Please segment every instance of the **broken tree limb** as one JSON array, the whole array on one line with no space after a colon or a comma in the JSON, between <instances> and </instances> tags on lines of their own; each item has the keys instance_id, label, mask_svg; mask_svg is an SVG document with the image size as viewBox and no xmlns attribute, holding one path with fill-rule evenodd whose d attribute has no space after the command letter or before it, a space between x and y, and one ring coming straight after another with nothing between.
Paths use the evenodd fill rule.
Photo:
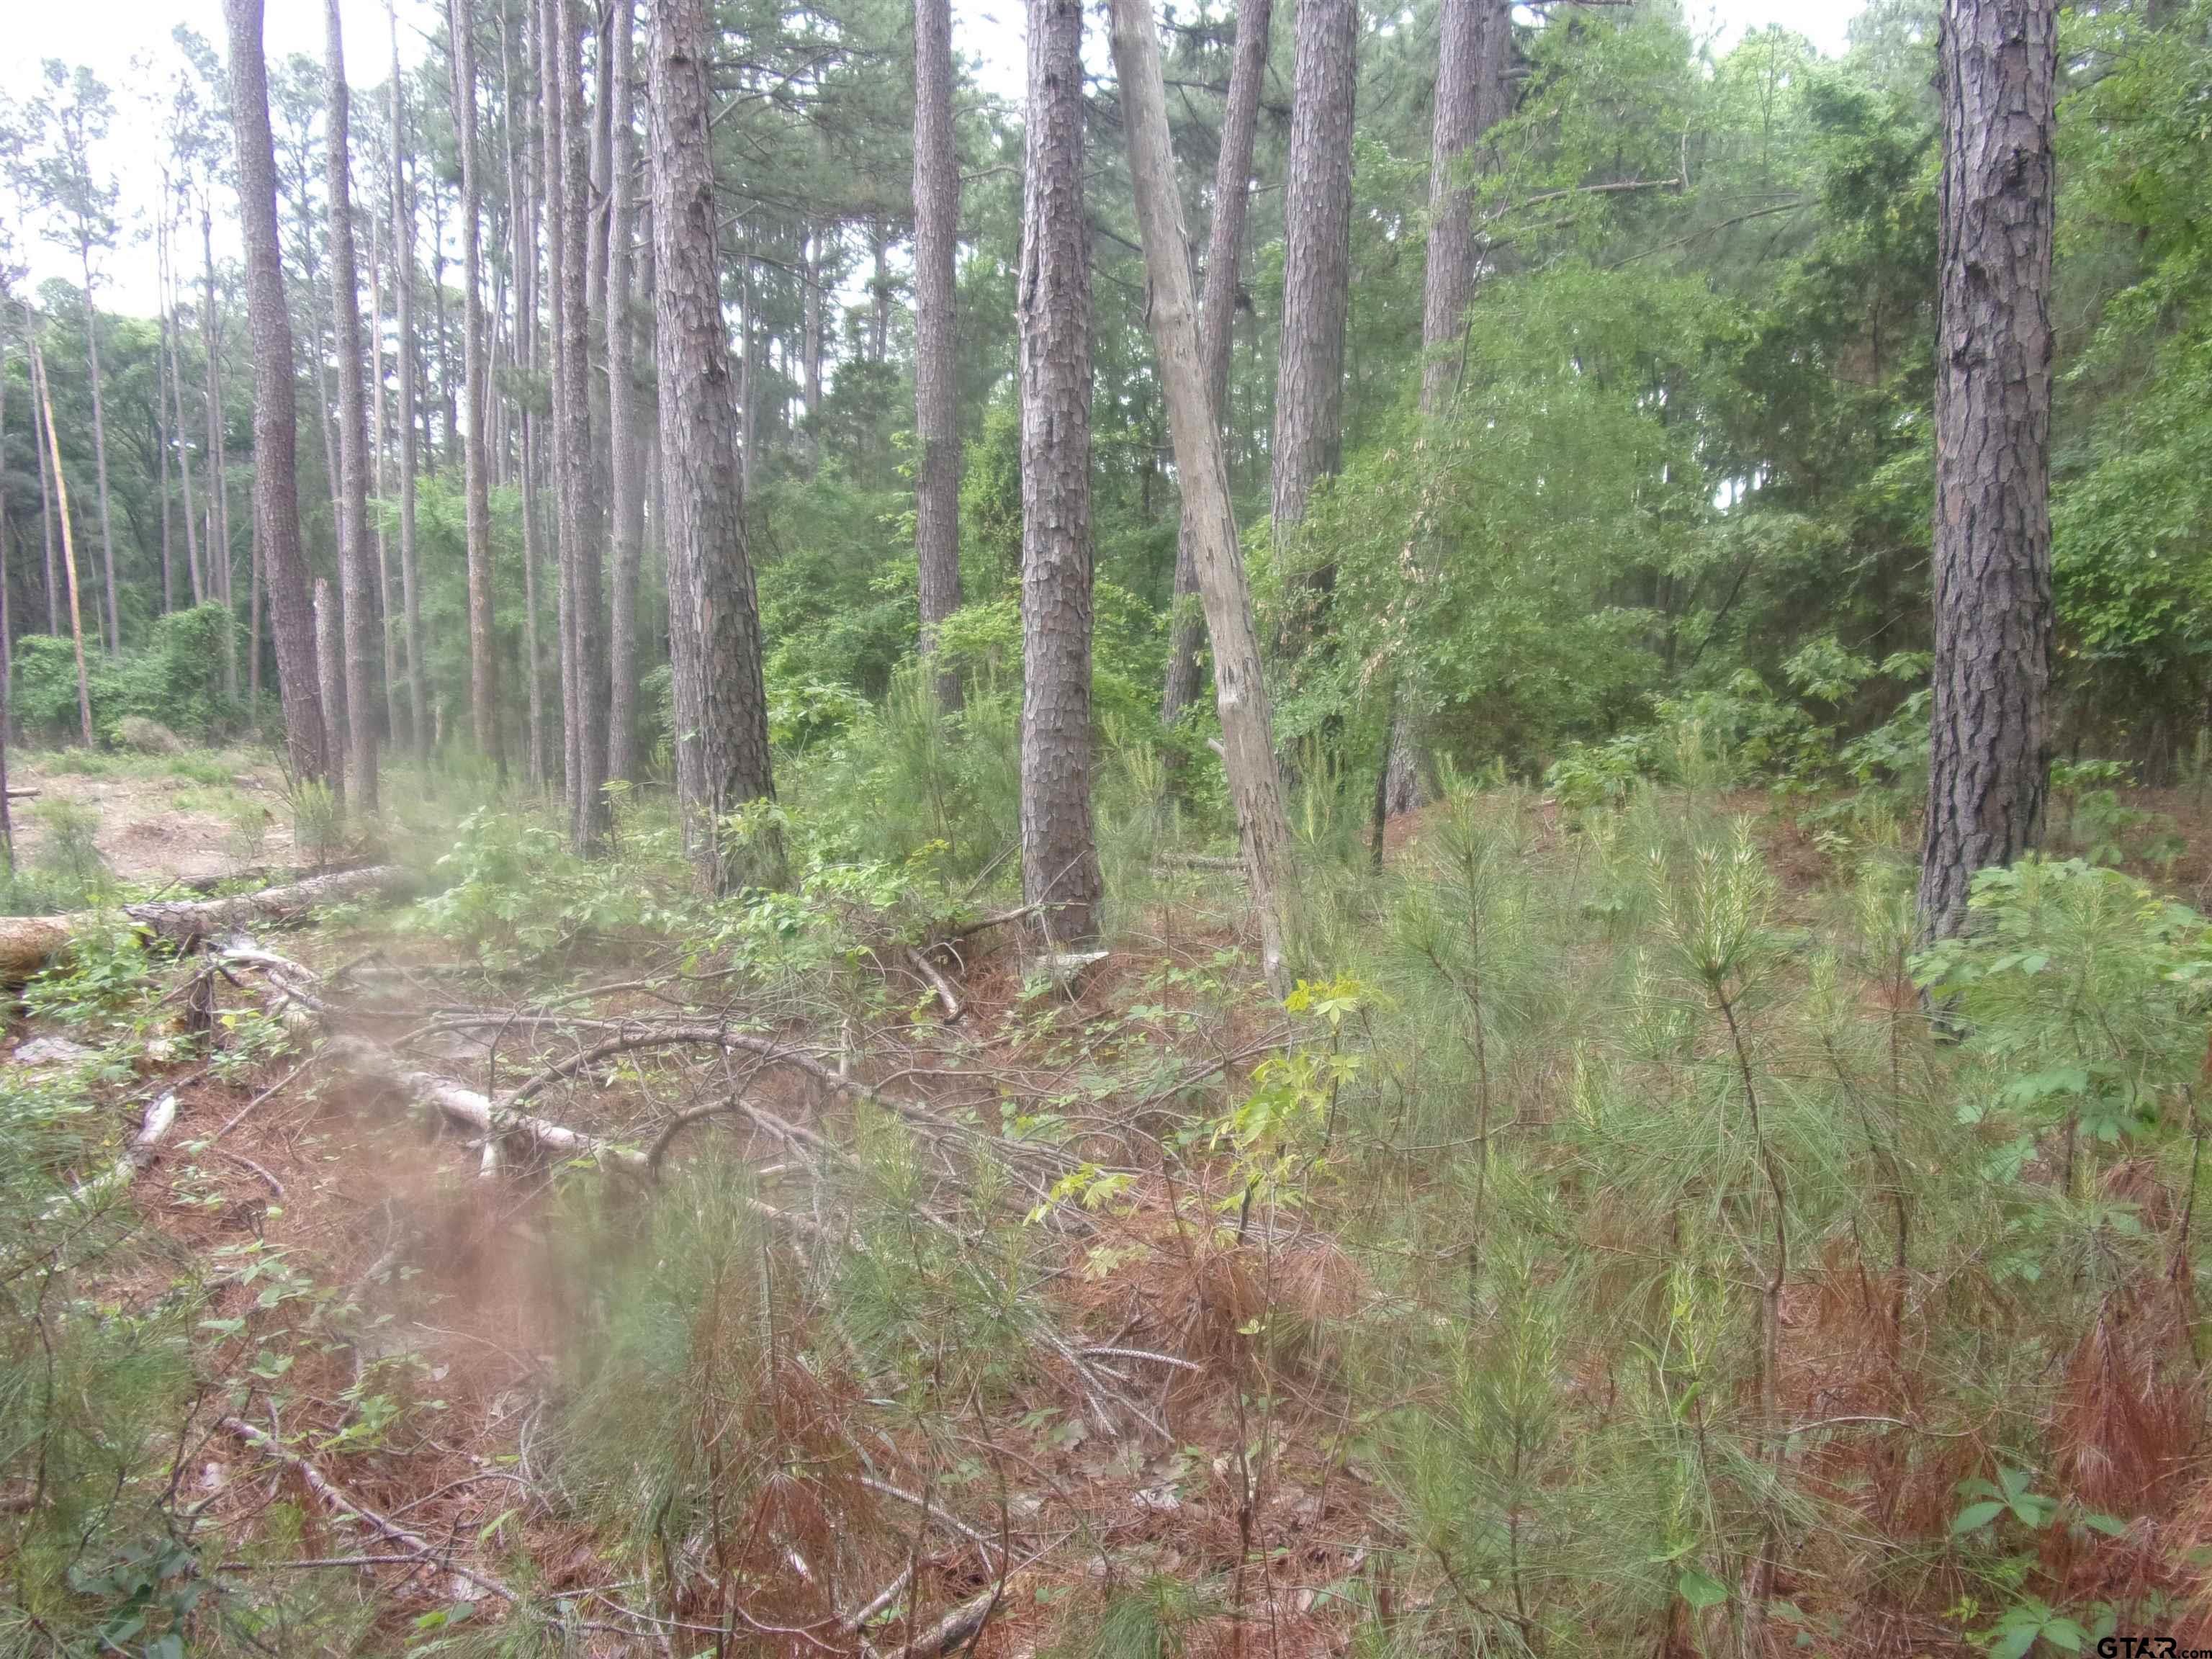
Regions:
<instances>
[{"instance_id":1,"label":"broken tree limb","mask_svg":"<svg viewBox=\"0 0 2212 1659\"><path fill-rule=\"evenodd\" d=\"M222 1418L220 1425L254 1449L291 1468L314 1494L329 1507L366 1524L378 1534L412 1553L416 1559L442 1563L458 1579L513 1604L516 1595L500 1582L441 1556L427 1540L349 1496L312 1462L283 1446L270 1434L234 1416Z\"/></svg>"},{"instance_id":2,"label":"broken tree limb","mask_svg":"<svg viewBox=\"0 0 2212 1659\"><path fill-rule=\"evenodd\" d=\"M908 963L931 987L943 1009L948 1024L957 1024L967 1011L945 975L931 964L921 951L909 947L903 952Z\"/></svg>"},{"instance_id":3,"label":"broken tree limb","mask_svg":"<svg viewBox=\"0 0 2212 1659\"><path fill-rule=\"evenodd\" d=\"M391 1050L362 1038L338 1037L327 1045L325 1054L361 1078L383 1083L411 1102L430 1108L467 1132L490 1141L516 1136L540 1152L559 1158L587 1157L641 1174L650 1168L648 1155L512 1109L451 1079L405 1066Z\"/></svg>"},{"instance_id":4,"label":"broken tree limb","mask_svg":"<svg viewBox=\"0 0 2212 1659\"><path fill-rule=\"evenodd\" d=\"M73 1207L82 1210L95 1208L108 1197L127 1187L152 1164L161 1144L174 1124L179 1106L175 1091L167 1089L147 1107L139 1128L114 1166L52 1203L46 1214L48 1220Z\"/></svg>"},{"instance_id":5,"label":"broken tree limb","mask_svg":"<svg viewBox=\"0 0 2212 1659\"><path fill-rule=\"evenodd\" d=\"M120 907L120 916L145 933L180 948L190 948L202 939L252 926L280 926L299 921L322 907L365 899L399 897L413 884L410 873L398 866L381 866L325 876L226 898L185 901L160 901ZM67 953L78 937L110 921L112 912L87 912L54 916L0 919L0 981L20 984Z\"/></svg>"}]
</instances>

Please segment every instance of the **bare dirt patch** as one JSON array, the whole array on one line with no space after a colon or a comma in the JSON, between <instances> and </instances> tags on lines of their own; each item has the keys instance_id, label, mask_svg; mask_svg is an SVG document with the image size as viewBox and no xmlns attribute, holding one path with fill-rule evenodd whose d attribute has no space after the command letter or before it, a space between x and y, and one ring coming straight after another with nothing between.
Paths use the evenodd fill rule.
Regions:
<instances>
[{"instance_id":1,"label":"bare dirt patch","mask_svg":"<svg viewBox=\"0 0 2212 1659\"><path fill-rule=\"evenodd\" d=\"M82 807L96 815L95 843L110 872L121 881L141 885L220 879L289 858L289 820L281 775L274 766L230 755L185 766L153 757L118 761L111 769L95 773L62 769L51 757L20 753L11 757L10 787L37 791L36 798L11 802L18 859L34 867L58 838L52 803Z\"/></svg>"}]
</instances>

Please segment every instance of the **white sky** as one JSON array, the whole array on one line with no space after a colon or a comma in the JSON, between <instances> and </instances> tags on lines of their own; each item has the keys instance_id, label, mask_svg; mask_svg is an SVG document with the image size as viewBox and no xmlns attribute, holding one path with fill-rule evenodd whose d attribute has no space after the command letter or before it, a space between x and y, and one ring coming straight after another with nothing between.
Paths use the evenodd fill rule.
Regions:
<instances>
[{"instance_id":1,"label":"white sky","mask_svg":"<svg viewBox=\"0 0 2212 1659\"><path fill-rule=\"evenodd\" d=\"M143 314L154 309L153 256L145 231L159 179L151 165L133 165L131 158L154 154L153 123L137 89L163 79L174 58L169 32L179 22L192 27L222 51L226 38L221 0L11 0L0 68L0 94L21 101L40 95L42 60L51 57L90 66L112 89L117 106L114 126L103 158L120 180L126 242L109 257L103 303ZM1723 45L1742 30L1778 22L1806 33L1823 52L1842 51L1848 21L1863 0L1687 0L1692 21L1710 27ZM985 83L1012 96L1021 85L1020 0L954 0L957 50L981 60ZM391 47L382 0L343 0L349 76L358 86L385 78ZM324 40L324 0L265 0L264 47L272 59L298 52L321 60ZM421 58L424 36L443 9L442 0L395 0L403 53L411 64ZM39 237L35 226L12 227L35 281L73 272L69 262Z\"/></svg>"}]
</instances>

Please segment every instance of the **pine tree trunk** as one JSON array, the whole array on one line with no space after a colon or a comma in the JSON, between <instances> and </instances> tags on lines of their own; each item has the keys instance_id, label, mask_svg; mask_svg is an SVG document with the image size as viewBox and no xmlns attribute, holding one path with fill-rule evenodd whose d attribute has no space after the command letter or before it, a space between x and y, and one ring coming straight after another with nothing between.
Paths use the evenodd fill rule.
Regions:
<instances>
[{"instance_id":1,"label":"pine tree trunk","mask_svg":"<svg viewBox=\"0 0 2212 1659\"><path fill-rule=\"evenodd\" d=\"M953 70L950 0L915 0L916 96L914 135L916 439L921 451L917 479L916 543L919 568L920 651L926 659L934 652L938 625L961 606L958 508L962 443L957 416L957 252L960 197L952 111ZM956 710L962 703L957 674L945 671L933 677L940 707Z\"/></svg>"},{"instance_id":2,"label":"pine tree trunk","mask_svg":"<svg viewBox=\"0 0 2212 1659\"><path fill-rule=\"evenodd\" d=\"M634 115L635 68L633 52L634 0L612 0L607 53L611 69L609 207L605 288L608 431L612 552L608 776L625 780L634 779L637 646L636 614L643 523L643 483L639 466L632 307L632 280L635 152Z\"/></svg>"},{"instance_id":3,"label":"pine tree trunk","mask_svg":"<svg viewBox=\"0 0 2212 1659\"><path fill-rule=\"evenodd\" d=\"M262 0L225 0L230 43L230 75L255 385L255 520L264 547L289 769L296 781L319 781L328 770L321 698L315 665L314 628L300 535L295 457L296 428L292 330L287 309L276 215L276 180L262 47Z\"/></svg>"},{"instance_id":4,"label":"pine tree trunk","mask_svg":"<svg viewBox=\"0 0 2212 1659\"><path fill-rule=\"evenodd\" d=\"M1215 665L1216 704L1223 732L1224 765L1237 816L1243 865L1261 926L1263 970L1278 995L1290 992L1299 929L1288 825L1257 637L1228 487L1225 448L1208 386L1194 313L1188 248L1170 139L1158 39L1149 0L1112 0L1113 41L1133 181L1151 290L1151 319L1182 488L1199 506L1194 555Z\"/></svg>"},{"instance_id":5,"label":"pine tree trunk","mask_svg":"<svg viewBox=\"0 0 2212 1659\"><path fill-rule=\"evenodd\" d=\"M1473 157L1482 137L1510 113L1511 0L1444 0L1440 58L1433 117L1429 240L1425 267L1420 412L1425 421L1444 415L1459 384L1461 365L1455 351L1474 282ZM1418 807L1428 762L1417 700L1401 690L1395 691L1382 799L1385 816L1403 814Z\"/></svg>"},{"instance_id":6,"label":"pine tree trunk","mask_svg":"<svg viewBox=\"0 0 2212 1659\"><path fill-rule=\"evenodd\" d=\"M477 129L473 0L450 0L449 30L456 54L458 145L461 159L465 401L467 428L464 441L471 686L471 734L477 750L503 772L506 764L497 723L497 665L495 654L493 580L486 422L492 399L487 357L486 325L482 298L482 164Z\"/></svg>"},{"instance_id":7,"label":"pine tree trunk","mask_svg":"<svg viewBox=\"0 0 2212 1659\"><path fill-rule=\"evenodd\" d=\"M520 106L521 88L512 66L515 58L532 63L522 22L510 12L501 40L510 99L508 168L520 359L527 379L533 386L545 369L539 325L540 239L538 149L528 127L518 145L513 132L514 108ZM520 415L520 454L525 589L525 633L528 733L527 775L532 786L543 790L550 776L549 735L545 716L539 599L543 543L538 498L544 470L540 463L542 422L532 404L526 404Z\"/></svg>"},{"instance_id":8,"label":"pine tree trunk","mask_svg":"<svg viewBox=\"0 0 2212 1659\"><path fill-rule=\"evenodd\" d=\"M342 622L327 580L318 578L312 596L319 685L325 722L325 740L331 763L326 776L335 801L343 805L346 796L346 742L343 708L345 693Z\"/></svg>"},{"instance_id":9,"label":"pine tree trunk","mask_svg":"<svg viewBox=\"0 0 2212 1659\"><path fill-rule=\"evenodd\" d=\"M216 281L212 250L210 201L204 195L202 217L204 260L202 333L204 358L204 396L210 464L208 561L216 595L231 613L230 624L225 630L224 684L227 696L235 699L239 690L237 635L232 581L232 546L225 426L222 412Z\"/></svg>"},{"instance_id":10,"label":"pine tree trunk","mask_svg":"<svg viewBox=\"0 0 2212 1659\"><path fill-rule=\"evenodd\" d=\"M605 668L600 624L602 594L598 515L593 491L590 405L588 178L575 0L549 0L548 46L551 62L549 155L557 155L558 173L549 170L549 198L560 224L556 316L561 343L556 357L555 416L562 441L556 462L559 501L559 538L566 632L562 699L569 759L568 789L572 845L580 854L596 851L606 828Z\"/></svg>"},{"instance_id":11,"label":"pine tree trunk","mask_svg":"<svg viewBox=\"0 0 2212 1659\"><path fill-rule=\"evenodd\" d=\"M1929 806L1919 896L1921 926L1930 939L1964 930L1972 877L1980 868L2008 864L2040 842L2051 756L2047 700L2054 635L2048 483L2053 339L2050 306L2054 212L2057 0L1943 0L1940 49L1944 162L1940 192L1940 320L1936 356L1936 635Z\"/></svg>"},{"instance_id":12,"label":"pine tree trunk","mask_svg":"<svg viewBox=\"0 0 2212 1659\"><path fill-rule=\"evenodd\" d=\"M93 410L97 489L101 533L106 619L106 646L110 655L120 651L120 627L106 453L101 365L97 340L97 311L94 303L94 281L89 262L90 244L80 242L86 307L86 343Z\"/></svg>"},{"instance_id":13,"label":"pine tree trunk","mask_svg":"<svg viewBox=\"0 0 2212 1659\"><path fill-rule=\"evenodd\" d=\"M872 269L870 288L872 307L868 339L868 361L878 365L884 362L887 348L890 302L891 280L888 258L890 238L883 222L878 218L870 221L870 240Z\"/></svg>"},{"instance_id":14,"label":"pine tree trunk","mask_svg":"<svg viewBox=\"0 0 2212 1659\"><path fill-rule=\"evenodd\" d=\"M173 518L171 486L170 435L166 427L167 335L167 312L164 306L160 318L155 359L156 386L152 424L158 453L158 494L161 514L161 611L165 615L176 609L173 547Z\"/></svg>"},{"instance_id":15,"label":"pine tree trunk","mask_svg":"<svg viewBox=\"0 0 2212 1659\"><path fill-rule=\"evenodd\" d=\"M409 737L418 769L427 775L429 763L430 735L416 541L417 414L417 356L412 313L415 272L415 212L405 187L406 130L404 91L394 4L386 0L392 44L391 101L392 167L390 212L396 263L394 274L399 461L399 556L408 687Z\"/></svg>"},{"instance_id":16,"label":"pine tree trunk","mask_svg":"<svg viewBox=\"0 0 2212 1659\"><path fill-rule=\"evenodd\" d=\"M326 0L326 150L342 495L338 501L339 567L343 598L344 692L354 804L362 815L373 817L378 811L378 731L375 710L380 622L371 570L368 512L369 452L363 404L364 357L350 182L350 95L345 79L339 0Z\"/></svg>"},{"instance_id":17,"label":"pine tree trunk","mask_svg":"<svg viewBox=\"0 0 2212 1659\"><path fill-rule=\"evenodd\" d=\"M711 155L708 33L705 0L654 0L649 109L663 526L668 553L680 804L693 856L712 891L726 892L745 879L775 878L775 848L752 859L715 829L721 817L749 800L774 798L754 580L747 551L733 386L721 300Z\"/></svg>"},{"instance_id":18,"label":"pine tree trunk","mask_svg":"<svg viewBox=\"0 0 2212 1659\"><path fill-rule=\"evenodd\" d=\"M385 216L371 214L369 365L370 404L368 447L372 490L380 501L388 501L386 388L382 325ZM392 619L402 611L395 596L392 551L380 509L374 520L375 573L382 670L380 684L380 732L387 744L396 740L399 730L395 715L400 685L397 635Z\"/></svg>"},{"instance_id":19,"label":"pine tree trunk","mask_svg":"<svg viewBox=\"0 0 2212 1659\"><path fill-rule=\"evenodd\" d=\"M1215 425L1219 427L1226 418L1238 269L1249 204L1260 99L1270 46L1271 0L1248 0L1237 13L1235 52L1220 136L1213 195L1213 208L1198 323L1204 378ZM1168 667L1161 710L1163 726L1172 726L1199 693L1199 655L1206 623L1198 592L1194 543L1200 527L1187 492L1182 506Z\"/></svg>"},{"instance_id":20,"label":"pine tree trunk","mask_svg":"<svg viewBox=\"0 0 2212 1659\"><path fill-rule=\"evenodd\" d=\"M1042 907L1044 934L1063 946L1096 937L1101 878L1092 832L1091 696L1092 594L1089 410L1091 390L1091 300L1084 191L1083 14L1080 0L1030 0L1024 242L1018 283L1023 529L1024 693L1021 732L1021 823L1024 901Z\"/></svg>"},{"instance_id":21,"label":"pine tree trunk","mask_svg":"<svg viewBox=\"0 0 2212 1659\"><path fill-rule=\"evenodd\" d=\"M32 404L33 443L38 453L44 550L44 576L48 617L48 635L58 638L61 632L59 611L61 598L57 562L57 521L54 501L55 475L48 457L51 436L46 427L35 393Z\"/></svg>"},{"instance_id":22,"label":"pine tree trunk","mask_svg":"<svg viewBox=\"0 0 2212 1659\"><path fill-rule=\"evenodd\" d=\"M823 234L819 227L810 225L804 245L803 278L805 287L802 320L802 395L806 437L805 450L809 477L818 469L822 448L819 424L823 383L824 335L824 297L823 275L826 262L823 249Z\"/></svg>"},{"instance_id":23,"label":"pine tree trunk","mask_svg":"<svg viewBox=\"0 0 2212 1659\"><path fill-rule=\"evenodd\" d=\"M1349 284L1352 131L1358 27L1357 0L1303 0L1297 9L1292 124L1286 163L1284 303L1273 459L1272 514L1279 550L1287 548L1303 519L1313 483L1339 469L1342 439L1342 390Z\"/></svg>"},{"instance_id":24,"label":"pine tree trunk","mask_svg":"<svg viewBox=\"0 0 2212 1659\"><path fill-rule=\"evenodd\" d=\"M180 481L189 589L195 607L210 597L203 571L183 391L180 340L184 325L177 299L173 252L167 258L163 305L168 325L167 328L168 375Z\"/></svg>"},{"instance_id":25,"label":"pine tree trunk","mask_svg":"<svg viewBox=\"0 0 2212 1659\"><path fill-rule=\"evenodd\" d=\"M66 577L82 742L88 749L94 744L82 621L79 587L65 478L52 412L52 397L40 351L34 340L30 349L37 398L43 417L50 461L58 508L62 548Z\"/></svg>"}]
</instances>

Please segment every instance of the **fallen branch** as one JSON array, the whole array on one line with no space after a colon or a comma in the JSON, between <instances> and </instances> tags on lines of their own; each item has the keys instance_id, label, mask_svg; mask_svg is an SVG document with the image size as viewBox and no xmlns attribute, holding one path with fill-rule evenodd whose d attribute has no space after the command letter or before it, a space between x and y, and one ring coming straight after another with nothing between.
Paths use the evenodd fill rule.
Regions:
<instances>
[{"instance_id":1,"label":"fallen branch","mask_svg":"<svg viewBox=\"0 0 2212 1659\"><path fill-rule=\"evenodd\" d=\"M362 1038L334 1038L325 1052L363 1079L380 1082L414 1103L433 1108L455 1124L489 1141L519 1136L540 1152L561 1158L586 1157L642 1173L651 1167L648 1155L513 1109L514 1097L503 1105L451 1079L405 1066L392 1051Z\"/></svg>"},{"instance_id":2,"label":"fallen branch","mask_svg":"<svg viewBox=\"0 0 2212 1659\"><path fill-rule=\"evenodd\" d=\"M152 1164L161 1144L173 1126L179 1105L174 1090L161 1092L147 1108L137 1133L116 1164L108 1170L56 1200L48 1207L46 1218L52 1219L70 1207L93 1209L110 1195L127 1187Z\"/></svg>"},{"instance_id":3,"label":"fallen branch","mask_svg":"<svg viewBox=\"0 0 2212 1659\"><path fill-rule=\"evenodd\" d=\"M945 976L930 963L920 951L908 946L904 952L907 962L931 987L943 1008L948 1023L957 1023L967 1011Z\"/></svg>"},{"instance_id":4,"label":"fallen branch","mask_svg":"<svg viewBox=\"0 0 2212 1659\"><path fill-rule=\"evenodd\" d=\"M902 1659L937 1659L978 1637L1000 1601L1004 1584L995 1585L956 1607L934 1626L910 1639L901 1650Z\"/></svg>"},{"instance_id":5,"label":"fallen branch","mask_svg":"<svg viewBox=\"0 0 2212 1659\"><path fill-rule=\"evenodd\" d=\"M280 926L298 921L322 907L363 899L398 896L410 887L412 877L398 866L382 866L320 877L227 898L186 901L158 901L121 907L121 915L142 931L181 949L191 949L203 939L255 925ZM112 912L85 912L54 916L0 919L0 981L20 984L70 951L78 937L109 923Z\"/></svg>"},{"instance_id":6,"label":"fallen branch","mask_svg":"<svg viewBox=\"0 0 2212 1659\"><path fill-rule=\"evenodd\" d=\"M325 1504L368 1525L379 1534L411 1552L415 1558L427 1562L444 1559L425 1539L349 1496L307 1459L287 1449L268 1433L234 1416L220 1419L223 1428L258 1451L289 1467ZM515 1594L499 1582L451 1560L442 1561L446 1567L462 1581L512 1603L517 1600Z\"/></svg>"}]
</instances>

